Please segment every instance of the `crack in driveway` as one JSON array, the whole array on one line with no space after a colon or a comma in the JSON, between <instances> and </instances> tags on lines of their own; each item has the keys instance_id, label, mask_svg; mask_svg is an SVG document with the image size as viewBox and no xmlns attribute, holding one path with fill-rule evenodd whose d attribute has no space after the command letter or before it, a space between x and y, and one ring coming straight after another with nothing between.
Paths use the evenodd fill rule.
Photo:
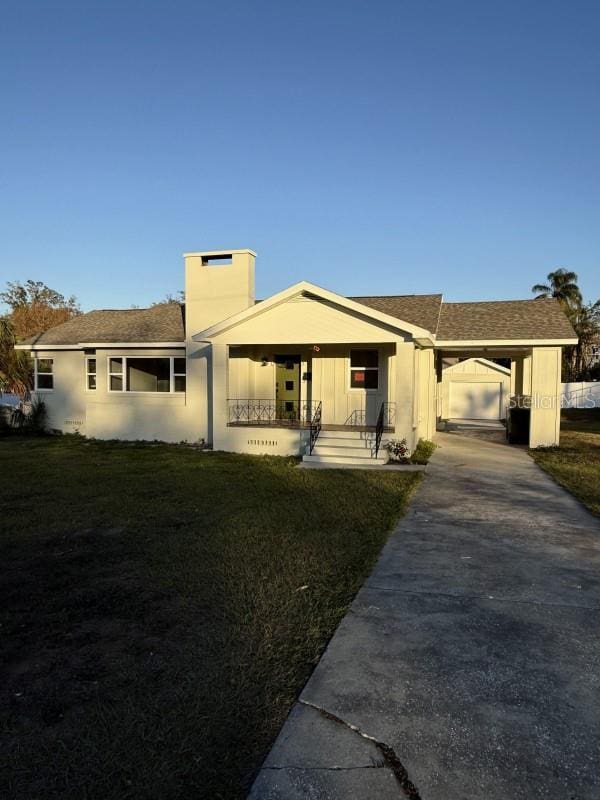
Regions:
<instances>
[{"instance_id":1,"label":"crack in driveway","mask_svg":"<svg viewBox=\"0 0 600 800\"><path fill-rule=\"evenodd\" d=\"M313 709L329 720L346 727L363 738L373 743L382 755L384 764L393 774L396 780L404 794L410 800L422 800L418 790L409 777L406 769L391 746L366 733L356 726L344 720L332 713L311 702L299 699L298 703Z\"/></svg>"}]
</instances>

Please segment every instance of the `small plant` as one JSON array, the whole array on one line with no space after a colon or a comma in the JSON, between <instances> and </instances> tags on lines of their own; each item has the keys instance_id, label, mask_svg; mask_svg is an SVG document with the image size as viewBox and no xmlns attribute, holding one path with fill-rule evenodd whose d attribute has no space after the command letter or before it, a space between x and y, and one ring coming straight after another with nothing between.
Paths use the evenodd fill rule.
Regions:
<instances>
[{"instance_id":1,"label":"small plant","mask_svg":"<svg viewBox=\"0 0 600 800\"><path fill-rule=\"evenodd\" d=\"M409 449L407 445L406 439L399 440L394 439L387 441L386 447L392 461L396 461L400 463L409 463Z\"/></svg>"},{"instance_id":2,"label":"small plant","mask_svg":"<svg viewBox=\"0 0 600 800\"><path fill-rule=\"evenodd\" d=\"M419 439L416 447L410 458L410 462L414 464L427 464L430 458L437 446L432 441L424 439Z\"/></svg>"},{"instance_id":3,"label":"small plant","mask_svg":"<svg viewBox=\"0 0 600 800\"><path fill-rule=\"evenodd\" d=\"M38 434L42 434L46 432L47 418L47 411L45 403L38 398L37 398L32 401L31 407L26 419L26 427L31 433Z\"/></svg>"},{"instance_id":4,"label":"small plant","mask_svg":"<svg viewBox=\"0 0 600 800\"><path fill-rule=\"evenodd\" d=\"M35 398L29 407L21 405L17 406L10 410L9 423L9 428L25 434L40 435L46 433L47 413L45 403L41 400Z\"/></svg>"}]
</instances>

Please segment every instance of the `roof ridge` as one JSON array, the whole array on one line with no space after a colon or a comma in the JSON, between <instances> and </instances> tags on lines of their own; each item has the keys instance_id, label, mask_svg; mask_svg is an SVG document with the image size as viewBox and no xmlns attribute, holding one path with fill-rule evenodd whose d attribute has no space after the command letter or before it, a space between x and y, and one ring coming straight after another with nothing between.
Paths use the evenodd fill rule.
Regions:
<instances>
[{"instance_id":1,"label":"roof ridge","mask_svg":"<svg viewBox=\"0 0 600 800\"><path fill-rule=\"evenodd\" d=\"M346 298L349 299L374 298L395 298L418 297L443 297L443 293L434 292L436 293L420 293L398 294L374 295L347 295Z\"/></svg>"},{"instance_id":2,"label":"roof ridge","mask_svg":"<svg viewBox=\"0 0 600 800\"><path fill-rule=\"evenodd\" d=\"M500 304L517 303L524 303L537 302L541 300L552 301L556 301L557 298L552 297L550 298L543 297L545 298L527 298L515 299L493 300L460 301L443 301L442 305L446 306L451 305L474 305L488 303Z\"/></svg>"}]
</instances>

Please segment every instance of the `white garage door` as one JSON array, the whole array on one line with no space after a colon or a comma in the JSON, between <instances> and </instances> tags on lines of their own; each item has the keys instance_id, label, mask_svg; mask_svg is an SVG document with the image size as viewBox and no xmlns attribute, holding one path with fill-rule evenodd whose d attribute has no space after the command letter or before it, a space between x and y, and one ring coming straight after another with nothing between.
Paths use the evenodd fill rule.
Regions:
<instances>
[{"instance_id":1,"label":"white garage door","mask_svg":"<svg viewBox=\"0 0 600 800\"><path fill-rule=\"evenodd\" d=\"M451 381L449 385L449 417L464 419L492 419L496 420L501 418L502 382L479 382Z\"/></svg>"}]
</instances>

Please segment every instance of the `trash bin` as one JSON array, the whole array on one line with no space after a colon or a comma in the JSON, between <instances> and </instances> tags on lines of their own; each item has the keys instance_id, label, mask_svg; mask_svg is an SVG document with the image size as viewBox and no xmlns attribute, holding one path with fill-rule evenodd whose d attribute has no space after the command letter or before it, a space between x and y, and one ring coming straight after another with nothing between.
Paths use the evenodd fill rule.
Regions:
<instances>
[{"instance_id":1,"label":"trash bin","mask_svg":"<svg viewBox=\"0 0 600 800\"><path fill-rule=\"evenodd\" d=\"M507 426L507 439L510 444L514 444L529 445L530 425L530 417L531 413L530 404L530 398L525 396L516 396L511 398L511 403L508 411Z\"/></svg>"}]
</instances>

